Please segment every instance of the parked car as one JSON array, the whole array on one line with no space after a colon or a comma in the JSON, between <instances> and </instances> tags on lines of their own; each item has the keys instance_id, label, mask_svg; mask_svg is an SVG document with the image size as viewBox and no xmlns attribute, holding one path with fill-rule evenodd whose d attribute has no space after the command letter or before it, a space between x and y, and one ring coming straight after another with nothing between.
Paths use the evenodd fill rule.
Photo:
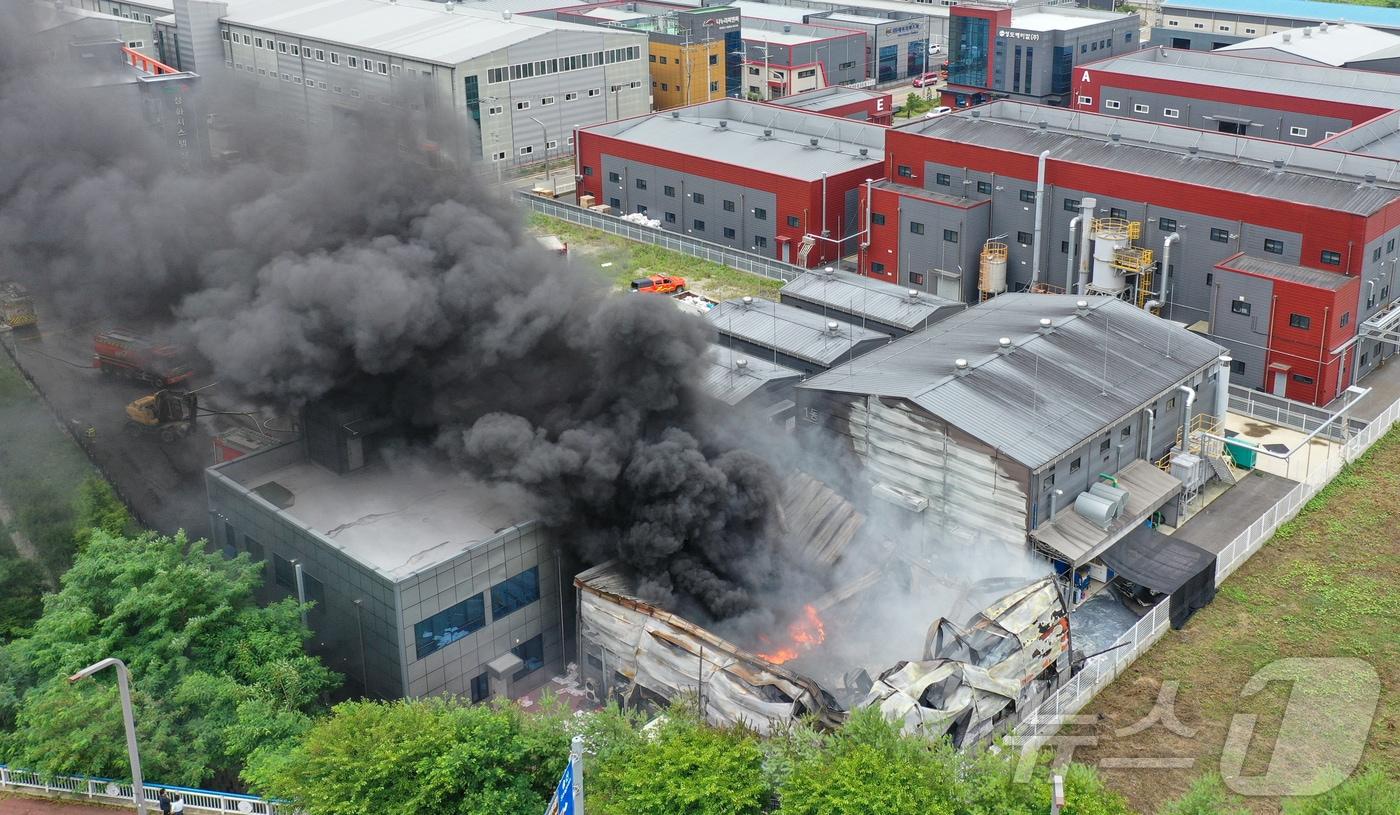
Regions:
<instances>
[{"instance_id":1,"label":"parked car","mask_svg":"<svg viewBox=\"0 0 1400 815\"><path fill-rule=\"evenodd\" d=\"M943 49L941 45L935 43L928 46L928 55L937 55L941 54Z\"/></svg>"},{"instance_id":2,"label":"parked car","mask_svg":"<svg viewBox=\"0 0 1400 815\"><path fill-rule=\"evenodd\" d=\"M915 78L912 83L913 88L922 88L926 86L932 86L936 84L940 76L939 72L929 72Z\"/></svg>"},{"instance_id":3,"label":"parked car","mask_svg":"<svg viewBox=\"0 0 1400 815\"><path fill-rule=\"evenodd\" d=\"M942 116L952 112L952 108L948 106L939 106L926 113L924 118L930 119Z\"/></svg>"},{"instance_id":4,"label":"parked car","mask_svg":"<svg viewBox=\"0 0 1400 815\"><path fill-rule=\"evenodd\" d=\"M686 288L686 281L685 277L653 274L647 277L632 281L630 288L634 292L670 294L684 292Z\"/></svg>"}]
</instances>

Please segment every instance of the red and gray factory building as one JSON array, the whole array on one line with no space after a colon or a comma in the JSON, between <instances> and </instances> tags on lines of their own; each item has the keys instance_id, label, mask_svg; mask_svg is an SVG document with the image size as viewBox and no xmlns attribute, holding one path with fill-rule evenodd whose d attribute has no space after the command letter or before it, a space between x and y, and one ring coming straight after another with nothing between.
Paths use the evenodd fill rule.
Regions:
<instances>
[{"instance_id":1,"label":"red and gray factory building","mask_svg":"<svg viewBox=\"0 0 1400 815\"><path fill-rule=\"evenodd\" d=\"M618 214L643 212L667 230L806 267L823 266L855 251L859 214L857 187L883 175L884 128L874 124L734 99L725 99L578 129L576 142L580 203L606 206Z\"/></svg>"},{"instance_id":2,"label":"red and gray factory building","mask_svg":"<svg viewBox=\"0 0 1400 815\"><path fill-rule=\"evenodd\" d=\"M860 272L894 283L972 302L1003 292L1035 288L1118 295L1212 337L1231 349L1236 383L1323 405L1395 351L1394 339L1379 343L1372 318L1400 294L1395 277L1400 239L1400 159L1367 155L1003 100L886 131L885 180L861 189L862 225L870 225L859 256Z\"/></svg>"}]
</instances>

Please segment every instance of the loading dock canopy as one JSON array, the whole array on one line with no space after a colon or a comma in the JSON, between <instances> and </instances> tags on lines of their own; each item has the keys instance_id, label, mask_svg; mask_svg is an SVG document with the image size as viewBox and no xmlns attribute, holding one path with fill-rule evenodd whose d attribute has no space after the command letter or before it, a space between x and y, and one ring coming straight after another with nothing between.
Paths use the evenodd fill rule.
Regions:
<instances>
[{"instance_id":1,"label":"loading dock canopy","mask_svg":"<svg viewBox=\"0 0 1400 815\"><path fill-rule=\"evenodd\" d=\"M1173 628L1180 629L1194 611L1207 605L1214 598L1216 555L1184 540L1164 535L1152 528L1139 526L1101 555L1102 561L1121 577L1159 593L1170 594L1170 620Z\"/></svg>"},{"instance_id":2,"label":"loading dock canopy","mask_svg":"<svg viewBox=\"0 0 1400 815\"><path fill-rule=\"evenodd\" d=\"M1066 496L1065 506L1059 510L1052 521L1040 525L1032 533L1039 546L1055 553L1075 567L1085 564L1141 526L1151 515L1182 490L1182 481L1139 458L1114 475L1118 486L1128 492L1127 504L1121 515L1105 529L1097 525L1074 510L1072 496Z\"/></svg>"}]
</instances>

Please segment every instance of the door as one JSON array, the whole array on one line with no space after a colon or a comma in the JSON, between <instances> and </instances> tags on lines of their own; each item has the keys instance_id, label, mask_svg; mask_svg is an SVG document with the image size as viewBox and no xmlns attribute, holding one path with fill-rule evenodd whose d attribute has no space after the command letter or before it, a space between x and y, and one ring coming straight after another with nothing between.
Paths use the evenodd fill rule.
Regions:
<instances>
[{"instance_id":1,"label":"door","mask_svg":"<svg viewBox=\"0 0 1400 815\"><path fill-rule=\"evenodd\" d=\"M1270 392L1273 396L1285 397L1286 393L1287 373L1283 371L1274 371L1272 385Z\"/></svg>"},{"instance_id":2,"label":"door","mask_svg":"<svg viewBox=\"0 0 1400 815\"><path fill-rule=\"evenodd\" d=\"M1241 122L1227 121L1218 121L1217 123L1219 132L1223 133L1240 135L1244 133L1244 126Z\"/></svg>"}]
</instances>

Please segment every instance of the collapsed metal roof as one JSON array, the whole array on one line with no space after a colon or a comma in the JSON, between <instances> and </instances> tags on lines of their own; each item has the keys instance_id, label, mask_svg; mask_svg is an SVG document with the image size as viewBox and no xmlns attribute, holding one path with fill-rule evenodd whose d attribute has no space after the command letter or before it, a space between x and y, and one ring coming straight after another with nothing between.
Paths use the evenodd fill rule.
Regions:
<instances>
[{"instance_id":1,"label":"collapsed metal roof","mask_svg":"<svg viewBox=\"0 0 1400 815\"><path fill-rule=\"evenodd\" d=\"M923 292L902 288L894 284L847 272L834 270L804 273L783 286L780 296L785 303L791 299L831 309L839 319L847 319L847 314L858 323L865 319L910 332L923 328L956 311L963 309L963 304Z\"/></svg>"},{"instance_id":2,"label":"collapsed metal roof","mask_svg":"<svg viewBox=\"0 0 1400 815\"><path fill-rule=\"evenodd\" d=\"M798 388L908 399L926 411L981 440L1033 470L1049 464L1212 363L1225 349L1213 342L1115 298L1013 293L995 298L811 378ZM1003 336L1011 340L1008 350L998 346ZM959 373L955 361L966 360L967 368ZM1050 319L1050 329L1041 329L1040 319ZM1087 303L1081 314L1075 303Z\"/></svg>"}]
</instances>

